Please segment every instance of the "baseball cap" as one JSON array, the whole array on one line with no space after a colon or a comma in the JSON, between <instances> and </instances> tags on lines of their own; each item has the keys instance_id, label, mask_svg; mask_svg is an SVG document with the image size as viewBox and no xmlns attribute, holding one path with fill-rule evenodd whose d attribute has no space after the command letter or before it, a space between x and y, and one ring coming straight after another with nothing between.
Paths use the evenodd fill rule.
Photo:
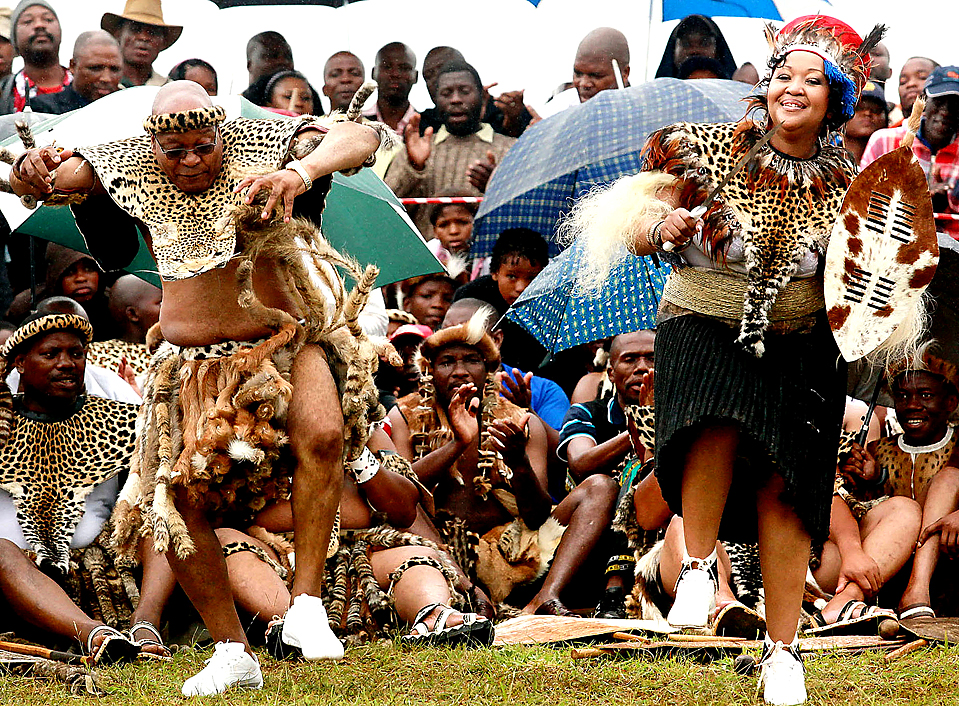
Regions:
<instances>
[{"instance_id":1,"label":"baseball cap","mask_svg":"<svg viewBox=\"0 0 959 706\"><path fill-rule=\"evenodd\" d=\"M959 67L955 66L940 66L929 75L925 87L926 96L935 97L947 95L959 95Z\"/></svg>"},{"instance_id":2,"label":"baseball cap","mask_svg":"<svg viewBox=\"0 0 959 706\"><path fill-rule=\"evenodd\" d=\"M871 99L880 103L888 113L888 104L885 97L885 91L880 85L872 81L867 81L864 86L860 98L860 102L864 99Z\"/></svg>"},{"instance_id":3,"label":"baseball cap","mask_svg":"<svg viewBox=\"0 0 959 706\"><path fill-rule=\"evenodd\" d=\"M433 334L432 328L419 324L404 324L397 328L389 338L391 342L400 337L406 335L413 335L423 339L427 338Z\"/></svg>"}]
</instances>

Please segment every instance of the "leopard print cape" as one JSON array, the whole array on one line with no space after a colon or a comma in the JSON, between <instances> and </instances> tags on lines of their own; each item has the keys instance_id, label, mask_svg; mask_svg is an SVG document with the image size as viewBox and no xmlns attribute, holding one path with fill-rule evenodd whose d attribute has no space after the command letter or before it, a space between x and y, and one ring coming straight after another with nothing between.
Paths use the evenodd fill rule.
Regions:
<instances>
[{"instance_id":1,"label":"leopard print cape","mask_svg":"<svg viewBox=\"0 0 959 706\"><path fill-rule=\"evenodd\" d=\"M822 256L846 191L855 176L856 167L841 147L825 144L811 159L796 159L783 154L766 145L751 163L734 175L703 216L704 250L714 259L722 263L725 250L734 239L742 239L747 281L739 343L758 356L763 352L763 336L769 322L769 313L781 289L788 283L799 261L810 249ZM737 123L705 124L677 123L650 134L644 149L644 171L660 171L678 178L679 205L690 210L701 203L749 149L765 134L751 119Z\"/></svg>"},{"instance_id":2,"label":"leopard print cape","mask_svg":"<svg viewBox=\"0 0 959 706\"><path fill-rule=\"evenodd\" d=\"M121 362L125 357L137 377L143 375L149 366L150 356L145 343L125 341L121 339L111 339L111 340L91 342L87 348L87 364L95 365L115 372L119 371Z\"/></svg>"},{"instance_id":3,"label":"leopard print cape","mask_svg":"<svg viewBox=\"0 0 959 706\"><path fill-rule=\"evenodd\" d=\"M0 487L11 494L25 538L36 554L38 564L45 561L65 572L69 570L71 540L85 509L85 499L94 488L127 466L134 447L134 428L138 409L137 405L88 396L80 410L67 419L59 422L35 421L17 413L11 440L0 451Z\"/></svg>"},{"instance_id":4,"label":"leopard print cape","mask_svg":"<svg viewBox=\"0 0 959 706\"><path fill-rule=\"evenodd\" d=\"M197 194L188 194L177 188L163 172L152 151L152 137L145 135L95 146L78 148L75 152L90 163L107 193L120 208L146 225L152 238L152 248L161 278L165 280L185 279L224 265L235 254L237 237L234 210L243 202L243 194L233 194L234 187L246 176L266 174L278 169L292 157L291 149L295 136L304 129L313 127L325 132L332 124L346 118L316 118L311 115L291 120L270 120L237 118L221 124L219 130L223 145L222 167L211 187ZM48 199L46 204L57 205L56 199Z\"/></svg>"}]
</instances>

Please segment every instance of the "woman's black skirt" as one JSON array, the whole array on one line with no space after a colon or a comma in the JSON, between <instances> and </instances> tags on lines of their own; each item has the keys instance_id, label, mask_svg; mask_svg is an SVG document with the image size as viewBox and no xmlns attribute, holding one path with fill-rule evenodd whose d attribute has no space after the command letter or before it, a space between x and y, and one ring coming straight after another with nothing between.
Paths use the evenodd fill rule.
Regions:
<instances>
[{"instance_id":1,"label":"woman's black skirt","mask_svg":"<svg viewBox=\"0 0 959 706\"><path fill-rule=\"evenodd\" d=\"M838 446L844 409L846 367L838 351L823 312L811 331L765 335L765 356L757 358L736 343L738 329L704 316L686 315L667 320L658 327L655 345L656 472L664 497L673 511L682 515L681 482L687 449L704 427L717 423L734 423L739 429L741 438L731 487L720 527L720 538L729 541L752 542L757 540L756 490L764 485L774 472L785 480L784 500L794 507L815 543L827 539Z\"/></svg>"}]
</instances>

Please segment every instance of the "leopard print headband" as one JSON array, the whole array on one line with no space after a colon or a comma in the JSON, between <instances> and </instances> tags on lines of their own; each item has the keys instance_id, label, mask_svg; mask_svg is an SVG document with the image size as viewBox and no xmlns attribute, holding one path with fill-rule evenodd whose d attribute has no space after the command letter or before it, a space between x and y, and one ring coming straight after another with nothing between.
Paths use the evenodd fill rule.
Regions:
<instances>
[{"instance_id":1,"label":"leopard print headband","mask_svg":"<svg viewBox=\"0 0 959 706\"><path fill-rule=\"evenodd\" d=\"M154 136L163 133L182 133L198 129L213 127L226 120L226 110L221 106L214 105L208 107L192 109L185 111L152 115L143 120L143 126L146 131Z\"/></svg>"},{"instance_id":2,"label":"leopard print headband","mask_svg":"<svg viewBox=\"0 0 959 706\"><path fill-rule=\"evenodd\" d=\"M50 314L28 321L16 329L0 350L0 354L4 358L9 358L14 351L35 337L57 330L72 330L78 332L85 346L89 344L93 337L93 330L89 321L84 317L74 314Z\"/></svg>"}]
</instances>

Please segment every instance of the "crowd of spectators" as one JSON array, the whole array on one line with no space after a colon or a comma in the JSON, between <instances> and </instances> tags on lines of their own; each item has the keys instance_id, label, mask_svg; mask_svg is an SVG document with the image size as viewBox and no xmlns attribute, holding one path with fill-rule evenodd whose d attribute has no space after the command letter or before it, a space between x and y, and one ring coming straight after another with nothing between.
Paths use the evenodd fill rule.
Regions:
<instances>
[{"instance_id":1,"label":"crowd of spectators","mask_svg":"<svg viewBox=\"0 0 959 706\"><path fill-rule=\"evenodd\" d=\"M467 585L485 600L552 615L597 606L606 617L623 617L633 571L616 541L604 542L625 492L633 521L657 537L665 536L671 517L646 463L652 455L628 409L651 407L654 331L632 332L552 357L534 337L503 315L549 262L545 235L520 227L502 231L489 257L474 257L470 249L477 205L468 201L409 206L411 219L448 270L411 279L383 289L382 312L369 329L392 341L401 361L384 358L377 378L397 451L408 457L435 505L423 536L452 545L451 517L491 547L502 542L494 532L520 518L526 531L538 531L542 552L526 575L515 562L493 577L487 563L460 561ZM293 48L274 30L253 35L246 48L249 85L242 94L254 103L285 116L344 110L368 76L379 89L364 118L385 123L401 137L398 148L378 154L375 168L398 197L481 197L508 151L540 115L524 103L522 90L490 95L489 84L454 46L436 46L420 61L408 45L393 41L380 48L368 66L354 53L332 46L322 76L308 77L294 68ZM0 113L30 111L59 114L80 108L126 86L160 85L170 80L195 80L213 97L218 91L216 67L200 58L185 60L162 77L153 66L159 52L176 42L182 28L165 24L159 0L128 0L122 14L105 13L98 27L79 34L68 67L59 63L61 31L55 9L45 0L23 0L10 14L7 28L0 27ZM35 302L48 297L69 297L92 324L93 332L87 367L87 392L136 398L137 376L143 371L148 330L158 319L159 289L102 271L91 257L53 243L34 256L4 228L5 266L0 268L0 301L10 322L6 336L30 315ZM901 143L916 98L926 98L919 133L912 148L929 181L940 230L959 236L959 68L924 57L909 57L900 65L898 105L886 102L885 82L894 76L888 53L881 44L873 56L873 72L841 141L863 168ZM680 22L671 35L655 76L693 80L705 78L759 81L755 66L738 63L717 25L696 14ZM636 85L625 35L606 26L587 32L577 50L567 89L582 103L605 91ZM504 477L514 476L512 501L471 494L481 481L487 420L465 403L462 388L483 389L493 384L503 416L490 426ZM851 472L872 481L875 459L860 448ZM419 79L425 81L434 106L414 108L408 96ZM946 375L935 391L953 411L959 403L953 380ZM443 331L459 331L478 321L485 336L443 338ZM927 575L925 589L910 583L910 604L930 604ZM436 413L425 421L409 411L427 407ZM39 285L31 292L27 275L32 268ZM12 73L13 56L22 57L23 67Z\"/></svg>"}]
</instances>

